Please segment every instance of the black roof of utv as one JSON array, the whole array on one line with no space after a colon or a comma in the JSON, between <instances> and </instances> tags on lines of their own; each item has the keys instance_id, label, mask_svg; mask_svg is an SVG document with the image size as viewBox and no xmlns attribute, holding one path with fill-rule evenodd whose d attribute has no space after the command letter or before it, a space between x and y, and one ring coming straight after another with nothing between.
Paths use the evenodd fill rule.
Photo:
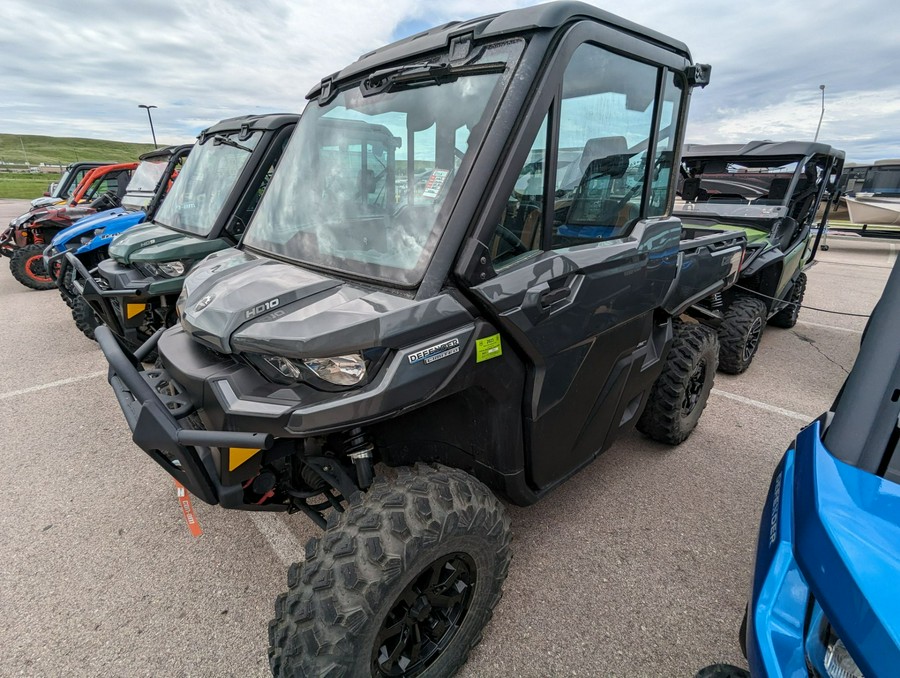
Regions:
<instances>
[{"instance_id":1,"label":"black roof of utv","mask_svg":"<svg viewBox=\"0 0 900 678\"><path fill-rule=\"evenodd\" d=\"M167 159L187 148L191 148L194 144L185 144L183 145L174 145L156 149L140 155L139 157L139 161L159 159Z\"/></svg>"},{"instance_id":2,"label":"black roof of utv","mask_svg":"<svg viewBox=\"0 0 900 678\"><path fill-rule=\"evenodd\" d=\"M554 29L577 19L592 19L637 36L690 59L689 49L684 43L583 2L559 1L509 11L464 21L453 21L411 36L360 56L358 60L329 77L334 82L343 81L384 66L390 63L406 60L413 56L446 48L454 37L471 33L475 40L494 37L509 36L525 32ZM307 98L313 98L318 95L321 85L317 85L307 94Z\"/></svg>"},{"instance_id":3,"label":"black roof of utv","mask_svg":"<svg viewBox=\"0 0 900 678\"><path fill-rule=\"evenodd\" d=\"M815 154L821 154L844 159L844 152L822 143L803 141L791 141L777 142L765 140L766 141L751 141L744 144L685 144L682 153L684 159L695 157L728 157L732 158L741 156L765 158L772 157L805 156Z\"/></svg>"},{"instance_id":4,"label":"black roof of utv","mask_svg":"<svg viewBox=\"0 0 900 678\"><path fill-rule=\"evenodd\" d=\"M198 137L202 140L211 135L238 130L246 127L249 131L258 130L276 130L288 124L295 123L299 120L300 114L278 113L271 114L238 116L220 121L202 131Z\"/></svg>"}]
</instances>

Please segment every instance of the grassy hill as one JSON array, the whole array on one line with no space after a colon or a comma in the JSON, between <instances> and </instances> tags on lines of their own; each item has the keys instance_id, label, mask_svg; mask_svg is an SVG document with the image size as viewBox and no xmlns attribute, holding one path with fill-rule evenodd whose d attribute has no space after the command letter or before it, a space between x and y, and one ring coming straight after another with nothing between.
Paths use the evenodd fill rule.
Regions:
<instances>
[{"instance_id":1,"label":"grassy hill","mask_svg":"<svg viewBox=\"0 0 900 678\"><path fill-rule=\"evenodd\" d=\"M122 161L135 161L140 154L153 149L152 143L145 144L70 137L58 137L31 135L0 134L0 162L22 164L27 160L30 165L34 166L41 163L66 165L77 160Z\"/></svg>"}]
</instances>

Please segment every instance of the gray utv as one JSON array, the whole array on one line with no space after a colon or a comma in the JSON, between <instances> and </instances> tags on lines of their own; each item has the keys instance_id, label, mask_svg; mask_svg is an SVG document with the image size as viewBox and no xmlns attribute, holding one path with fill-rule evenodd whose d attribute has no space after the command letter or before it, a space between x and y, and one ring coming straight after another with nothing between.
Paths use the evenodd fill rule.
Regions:
<instances>
[{"instance_id":1,"label":"gray utv","mask_svg":"<svg viewBox=\"0 0 900 678\"><path fill-rule=\"evenodd\" d=\"M685 229L671 214L680 144L691 87L706 84L710 69L692 62L686 45L587 5L564 1L445 25L372 52L318 84L239 246L212 254L190 271L178 302L180 322L129 356L110 332L96 332L110 366L110 381L137 445L201 500L236 510L301 512L325 530L288 573L288 592L277 598L270 634L270 666L277 676L451 675L462 665L498 602L511 556L509 519L496 494L518 505L532 504L598 456L633 425L656 440L675 445L689 436L706 404L717 365L717 334L703 323L722 319L694 305L734 283L746 242L744 232ZM145 369L140 360L156 345L160 366Z\"/></svg>"}]
</instances>

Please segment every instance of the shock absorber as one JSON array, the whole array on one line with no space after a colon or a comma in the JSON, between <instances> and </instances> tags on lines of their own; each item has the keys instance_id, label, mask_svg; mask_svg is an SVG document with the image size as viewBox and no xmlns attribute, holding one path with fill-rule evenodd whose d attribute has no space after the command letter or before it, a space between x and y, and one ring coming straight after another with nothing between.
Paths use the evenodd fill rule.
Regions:
<instances>
[{"instance_id":1,"label":"shock absorber","mask_svg":"<svg viewBox=\"0 0 900 678\"><path fill-rule=\"evenodd\" d=\"M717 310L721 308L724 304L723 297L721 292L717 292L710 297L709 305L712 310Z\"/></svg>"},{"instance_id":2,"label":"shock absorber","mask_svg":"<svg viewBox=\"0 0 900 678\"><path fill-rule=\"evenodd\" d=\"M360 489L365 490L371 486L374 473L372 460L374 447L361 428L357 427L347 432L347 437L345 441L345 449L357 472L357 479Z\"/></svg>"}]
</instances>

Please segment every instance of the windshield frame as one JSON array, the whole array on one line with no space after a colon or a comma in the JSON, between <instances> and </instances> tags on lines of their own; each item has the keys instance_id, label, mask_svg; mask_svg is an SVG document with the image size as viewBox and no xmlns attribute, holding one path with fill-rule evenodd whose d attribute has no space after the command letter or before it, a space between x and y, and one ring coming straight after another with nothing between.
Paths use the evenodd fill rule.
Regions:
<instances>
[{"instance_id":1,"label":"windshield frame","mask_svg":"<svg viewBox=\"0 0 900 678\"><path fill-rule=\"evenodd\" d=\"M252 172L259 154L265 153L267 145L264 141L267 131L259 129L252 129L247 132L238 129L221 131L208 135L202 133L185 160L180 172L179 177L157 209L153 218L153 223L187 235L205 239L217 236L223 221L223 214L232 210L238 194L242 194L248 177L248 171ZM189 174L185 174L193 161L195 165L203 161L210 151L205 149L209 143L209 149L227 149L244 156L244 161L236 172L230 185L224 193L215 215L203 229L186 228L170 224L159 219L160 214L168 216L165 211L167 207L175 204L174 198L181 198L180 187L191 185L185 180L193 177ZM250 152L226 144L216 143L215 136L237 137L236 141L245 146L256 138ZM250 135L242 138L243 134Z\"/></svg>"},{"instance_id":2,"label":"windshield frame","mask_svg":"<svg viewBox=\"0 0 900 678\"><path fill-rule=\"evenodd\" d=\"M257 254L332 275L400 289L413 290L421 285L432 263L439 244L448 228L451 215L470 176L488 132L500 109L528 43L520 36L512 36L479 45L462 67L478 62L488 64L503 61L504 69L485 73L461 73L451 78L453 83L469 78L495 77L496 81L484 101L478 124L471 126L462 157L457 155L459 165L452 171L446 194L433 214L416 263L409 269L317 253L309 257L298 257L269 248L271 236L254 243L254 228L259 229L266 201L273 201L277 191L267 190L240 243L240 247ZM295 182L299 170L290 167L287 161L301 145L304 129L316 130L312 125L341 118L328 118L327 113L337 109L333 102L345 103L344 111L351 111L355 119L364 120L351 105L356 98L363 99L371 106L380 97L391 97L408 92L418 92L448 85L447 81L414 83L399 83L400 87L387 87L374 93L366 90L365 82L376 70L356 74L345 83L338 83L324 96L311 100L302 114L296 130L273 178L273 187L279 176L279 172L292 172ZM398 65L447 62L448 52L445 48L425 55L419 54ZM408 150L406 155L399 153L392 163L407 161L407 169L396 169L397 177L408 177ZM377 115L373 115L369 124L374 127L382 126ZM402 146L406 149L408 139L404 136ZM386 111L399 113L388 105ZM302 232L297 228L291 238Z\"/></svg>"}]
</instances>

